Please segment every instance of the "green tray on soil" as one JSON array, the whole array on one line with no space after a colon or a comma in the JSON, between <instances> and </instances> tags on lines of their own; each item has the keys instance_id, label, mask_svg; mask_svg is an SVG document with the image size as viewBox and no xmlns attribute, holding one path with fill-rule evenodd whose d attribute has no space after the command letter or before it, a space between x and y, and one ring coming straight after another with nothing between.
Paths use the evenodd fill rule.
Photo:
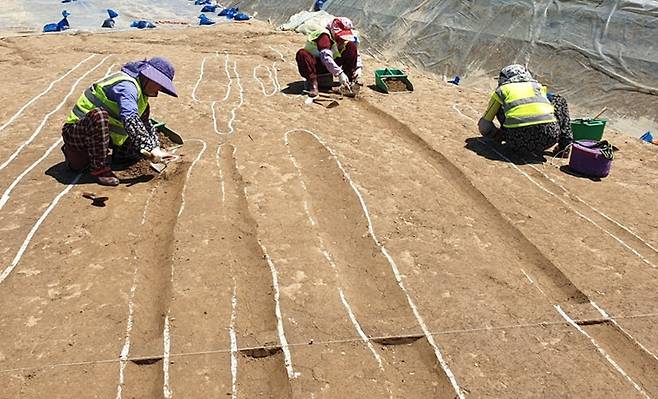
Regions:
<instances>
[{"instance_id":1,"label":"green tray on soil","mask_svg":"<svg viewBox=\"0 0 658 399\"><path fill-rule=\"evenodd\" d=\"M414 91L413 84L409 80L407 76L403 70L394 68L384 68L375 70L375 79L376 85L379 89L385 93L389 93L389 89L386 82L389 79L393 79L401 81L405 84L408 91Z\"/></svg>"},{"instance_id":2,"label":"green tray on soil","mask_svg":"<svg viewBox=\"0 0 658 399\"><path fill-rule=\"evenodd\" d=\"M574 119L570 121L573 133L573 140L591 140L600 141L603 135L607 120L599 119Z\"/></svg>"},{"instance_id":3,"label":"green tray on soil","mask_svg":"<svg viewBox=\"0 0 658 399\"><path fill-rule=\"evenodd\" d=\"M166 127L166 122L160 122L153 118L149 118L151 123L155 129L159 132L163 134L170 139L173 143L181 145L184 144L182 137L178 134L172 130Z\"/></svg>"}]
</instances>

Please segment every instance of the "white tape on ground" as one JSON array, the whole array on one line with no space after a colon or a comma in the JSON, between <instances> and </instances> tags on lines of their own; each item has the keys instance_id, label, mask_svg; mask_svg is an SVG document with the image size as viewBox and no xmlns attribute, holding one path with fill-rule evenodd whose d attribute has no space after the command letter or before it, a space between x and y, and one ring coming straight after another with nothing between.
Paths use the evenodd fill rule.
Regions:
<instances>
[{"instance_id":1,"label":"white tape on ground","mask_svg":"<svg viewBox=\"0 0 658 399\"><path fill-rule=\"evenodd\" d=\"M553 305L558 312L570 325L578 330L582 334L590 340L597 350L613 367L616 371L624 377L627 381L631 383L634 388L646 399L651 399L649 395L627 374L597 342L594 338L589 335L584 329L573 320L563 311L559 305Z\"/></svg>"},{"instance_id":2,"label":"white tape on ground","mask_svg":"<svg viewBox=\"0 0 658 399\"><path fill-rule=\"evenodd\" d=\"M189 139L186 141L191 142L195 141L202 143L203 147L191 165L187 172L181 195L181 204L177 216L180 217L185 207L185 195L187 187L188 182L193 169L196 164L200 159L205 151L206 151L207 145L205 141L200 139Z\"/></svg>"},{"instance_id":3,"label":"white tape on ground","mask_svg":"<svg viewBox=\"0 0 658 399\"><path fill-rule=\"evenodd\" d=\"M48 113L42 120L40 124L30 137L18 147L14 153L4 162L0 166L0 170L4 169L9 163L14 160L23 149L25 147L31 143L41 131L44 127L50 117L51 116L60 110L67 100L73 93L79 83L91 73L101 66L110 56L107 56L102 60L95 66L80 77L73 85L68 93L55 109Z\"/></svg>"},{"instance_id":4,"label":"white tape on ground","mask_svg":"<svg viewBox=\"0 0 658 399\"><path fill-rule=\"evenodd\" d=\"M387 260L394 274L399 287L403 292L412 311L428 342L432 347L439 363L450 382L458 398L463 399L465 398L463 390L460 387L454 374L449 367L432 335L427 326L403 281L402 276L394 260L385 247L378 239L375 233L369 211L362 195L360 191L345 169L334 151L316 134L306 129L294 129L285 133L288 134L295 131L307 133L314 137L320 144L324 146L334 159L346 180L347 180L358 198L368 224L368 231L375 244L380 250Z\"/></svg>"},{"instance_id":5,"label":"white tape on ground","mask_svg":"<svg viewBox=\"0 0 658 399\"><path fill-rule=\"evenodd\" d=\"M232 389L231 393L232 399L237 399L237 387L238 365L238 361L237 357L238 351L237 337L235 329L235 325L237 316L237 287L234 279L234 283L232 299L232 309L229 333L230 337L231 349L231 359Z\"/></svg>"},{"instance_id":6,"label":"white tape on ground","mask_svg":"<svg viewBox=\"0 0 658 399\"><path fill-rule=\"evenodd\" d=\"M6 122L0 127L0 132L8 126L17 118L21 115L23 111L37 100L48 93L54 86L57 83L65 78L72 73L84 63L89 60L97 56L97 54L93 54L81 61L75 66L63 75L57 79L51 82L47 88L40 93L40 94L33 98L24 105Z\"/></svg>"},{"instance_id":7,"label":"white tape on ground","mask_svg":"<svg viewBox=\"0 0 658 399\"><path fill-rule=\"evenodd\" d=\"M0 284L5 280L18 264L28 247L33 237L41 225L58 203L62 197L68 193L71 189L79 180L82 175L78 174L70 184L55 197L30 230L18 251L10 265L4 269L0 276Z\"/></svg>"},{"instance_id":8,"label":"white tape on ground","mask_svg":"<svg viewBox=\"0 0 658 399\"><path fill-rule=\"evenodd\" d=\"M167 313L165 320L163 332L163 395L165 399L171 399L173 396L173 392L170 385L170 374L169 370L170 362L171 337L170 336L169 313Z\"/></svg>"},{"instance_id":9,"label":"white tape on ground","mask_svg":"<svg viewBox=\"0 0 658 399\"><path fill-rule=\"evenodd\" d=\"M342 303L347 312L348 316L359 336L367 346L377 363L380 370L384 370L383 362L368 336L366 335L356 317L346 297L342 288L339 284L339 280L338 268L332 256L326 247L324 240L320 234L316 234L321 252L330 266L336 278L336 286ZM304 197L308 196L308 191L301 172L301 167L290 150L288 138L288 132L284 136L284 142L288 152L288 156L295 168L298 179L304 193ZM304 206L305 212L309 221L312 226L316 226L316 221L310 210L307 199L304 198Z\"/></svg>"},{"instance_id":10,"label":"white tape on ground","mask_svg":"<svg viewBox=\"0 0 658 399\"><path fill-rule=\"evenodd\" d=\"M125 370L127 363L130 350L131 338L131 334L133 326L134 304L134 298L137 285L138 267L137 257L134 255L133 260L135 263L133 278L128 300L128 316L125 335L124 338L124 344L120 353L119 372L119 381L117 387L116 399L122 399L123 387L125 383Z\"/></svg>"}]
</instances>

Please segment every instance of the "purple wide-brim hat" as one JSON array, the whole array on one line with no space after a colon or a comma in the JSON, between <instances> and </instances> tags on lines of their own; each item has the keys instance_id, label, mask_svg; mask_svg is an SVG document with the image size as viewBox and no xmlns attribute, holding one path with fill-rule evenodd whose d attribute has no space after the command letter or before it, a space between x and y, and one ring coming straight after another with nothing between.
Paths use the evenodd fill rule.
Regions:
<instances>
[{"instance_id":1,"label":"purple wide-brim hat","mask_svg":"<svg viewBox=\"0 0 658 399\"><path fill-rule=\"evenodd\" d=\"M143 76L159 84L161 87L160 91L164 92L164 93L174 97L179 97L173 83L173 80L175 72L173 65L166 59L159 57L155 57L146 61L146 65L138 72Z\"/></svg>"}]
</instances>

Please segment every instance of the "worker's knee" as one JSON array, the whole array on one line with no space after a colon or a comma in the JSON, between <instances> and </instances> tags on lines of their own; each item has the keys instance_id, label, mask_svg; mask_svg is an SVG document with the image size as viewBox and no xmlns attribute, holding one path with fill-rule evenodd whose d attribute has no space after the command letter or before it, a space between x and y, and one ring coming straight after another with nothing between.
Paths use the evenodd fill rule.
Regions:
<instances>
[{"instance_id":1,"label":"worker's knee","mask_svg":"<svg viewBox=\"0 0 658 399\"><path fill-rule=\"evenodd\" d=\"M109 112L104 109L100 108L96 108L89 111L85 116L91 120L93 125L100 127L109 126Z\"/></svg>"}]
</instances>

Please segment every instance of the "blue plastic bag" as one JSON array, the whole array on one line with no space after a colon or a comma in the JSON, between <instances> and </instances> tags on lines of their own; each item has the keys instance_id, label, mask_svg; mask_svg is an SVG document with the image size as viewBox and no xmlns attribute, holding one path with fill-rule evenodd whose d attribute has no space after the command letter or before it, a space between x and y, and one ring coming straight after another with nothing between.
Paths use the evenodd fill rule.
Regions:
<instances>
[{"instance_id":1,"label":"blue plastic bag","mask_svg":"<svg viewBox=\"0 0 658 399\"><path fill-rule=\"evenodd\" d=\"M225 16L229 19L232 19L235 14L239 12L239 8L235 7L237 8L227 7L229 8L225 8L217 15L220 16Z\"/></svg>"},{"instance_id":2,"label":"blue plastic bag","mask_svg":"<svg viewBox=\"0 0 658 399\"><path fill-rule=\"evenodd\" d=\"M50 23L43 26L43 32L58 32L59 30L58 24L56 23Z\"/></svg>"},{"instance_id":3,"label":"blue plastic bag","mask_svg":"<svg viewBox=\"0 0 658 399\"><path fill-rule=\"evenodd\" d=\"M314 6L314 11L318 11L322 10L323 6L324 6L325 0L316 0Z\"/></svg>"},{"instance_id":4,"label":"blue plastic bag","mask_svg":"<svg viewBox=\"0 0 658 399\"><path fill-rule=\"evenodd\" d=\"M115 11L111 9L107 9L108 14L110 18L115 18L119 16L119 14Z\"/></svg>"},{"instance_id":5,"label":"blue plastic bag","mask_svg":"<svg viewBox=\"0 0 658 399\"><path fill-rule=\"evenodd\" d=\"M448 81L448 83L451 83L455 85L459 85L461 78L460 80L460 76L456 75L454 78L454 79Z\"/></svg>"},{"instance_id":6,"label":"blue plastic bag","mask_svg":"<svg viewBox=\"0 0 658 399\"><path fill-rule=\"evenodd\" d=\"M101 27L106 28L114 28L115 24L115 23L114 19L110 18L106 18L108 19L105 19Z\"/></svg>"},{"instance_id":7,"label":"blue plastic bag","mask_svg":"<svg viewBox=\"0 0 658 399\"><path fill-rule=\"evenodd\" d=\"M212 4L211 1L212 0L195 0L194 6L195 5L197 5Z\"/></svg>"},{"instance_id":8,"label":"blue plastic bag","mask_svg":"<svg viewBox=\"0 0 658 399\"><path fill-rule=\"evenodd\" d=\"M201 10L201 12L210 12L214 13L216 10L217 6L213 5L205 5Z\"/></svg>"},{"instance_id":9,"label":"blue plastic bag","mask_svg":"<svg viewBox=\"0 0 658 399\"><path fill-rule=\"evenodd\" d=\"M199 25L211 25L216 23L216 22L212 20L205 15L204 14L200 14L198 18L199 18Z\"/></svg>"},{"instance_id":10,"label":"blue plastic bag","mask_svg":"<svg viewBox=\"0 0 658 399\"><path fill-rule=\"evenodd\" d=\"M654 138L650 131L647 131L647 132L643 134L640 138L640 139L649 143L653 143Z\"/></svg>"},{"instance_id":11,"label":"blue plastic bag","mask_svg":"<svg viewBox=\"0 0 658 399\"><path fill-rule=\"evenodd\" d=\"M233 19L237 21L242 21L249 20L250 18L247 14L240 12L233 16Z\"/></svg>"},{"instance_id":12,"label":"blue plastic bag","mask_svg":"<svg viewBox=\"0 0 658 399\"><path fill-rule=\"evenodd\" d=\"M155 25L152 23L148 21L142 20L138 20L140 21L134 21L131 23L131 27L134 27L140 29L151 28L155 28Z\"/></svg>"}]
</instances>

